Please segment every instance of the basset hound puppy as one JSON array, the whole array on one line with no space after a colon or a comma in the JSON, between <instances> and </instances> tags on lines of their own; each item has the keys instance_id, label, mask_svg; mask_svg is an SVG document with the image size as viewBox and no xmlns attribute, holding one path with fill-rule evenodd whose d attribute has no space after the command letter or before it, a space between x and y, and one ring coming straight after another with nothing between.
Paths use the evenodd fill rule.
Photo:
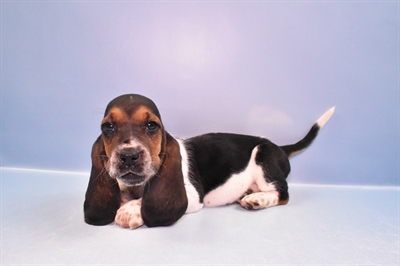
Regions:
<instances>
[{"instance_id":1,"label":"basset hound puppy","mask_svg":"<svg viewBox=\"0 0 400 266\"><path fill-rule=\"evenodd\" d=\"M122 227L133 229L145 225L149 227L172 225L186 213L196 212L205 207L219 206L238 202L244 209L257 210L288 203L289 199L287 177L290 171L289 157L301 151L310 145L320 130L334 113L334 107L327 111L313 126L303 139L292 145L278 146L265 138L245 135L222 133L212 133L185 139L174 138L165 129L159 112L152 100L140 95L130 94L117 97L108 104L101 125L101 134L94 143L92 150L92 168L84 204L84 216L86 223L94 225L104 225L114 222Z\"/></svg>"}]
</instances>

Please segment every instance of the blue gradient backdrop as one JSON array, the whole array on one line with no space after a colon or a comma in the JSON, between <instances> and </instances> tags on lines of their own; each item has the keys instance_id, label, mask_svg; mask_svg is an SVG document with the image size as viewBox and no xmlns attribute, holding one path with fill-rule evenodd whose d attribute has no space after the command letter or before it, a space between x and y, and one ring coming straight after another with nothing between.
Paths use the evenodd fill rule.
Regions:
<instances>
[{"instance_id":1,"label":"blue gradient backdrop","mask_svg":"<svg viewBox=\"0 0 400 266\"><path fill-rule=\"evenodd\" d=\"M380 185L399 185L399 1L352 1L212 2L180 2L12 1L1 1L1 166L89 172L91 145L100 132L99 126L105 106L113 98L124 93L139 93L150 97L157 103L168 131L174 135L184 137L212 131L233 132L266 136L278 144L292 143L302 138L317 118L332 106L336 106L336 112L315 142L307 151L293 158L290 182L297 183Z\"/></svg>"}]
</instances>

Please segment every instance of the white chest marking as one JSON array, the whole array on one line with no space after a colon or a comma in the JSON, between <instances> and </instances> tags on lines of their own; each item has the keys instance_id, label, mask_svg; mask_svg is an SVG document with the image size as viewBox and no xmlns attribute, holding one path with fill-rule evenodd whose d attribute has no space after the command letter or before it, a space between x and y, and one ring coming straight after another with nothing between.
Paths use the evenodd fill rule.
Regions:
<instances>
[{"instance_id":1,"label":"white chest marking","mask_svg":"<svg viewBox=\"0 0 400 266\"><path fill-rule=\"evenodd\" d=\"M175 139L178 141L180 147L180 151L182 160L181 162L182 166L182 170L184 179L184 183L188 201L188 206L186 212L187 213L191 213L196 212L203 208L204 204L200 202L200 198L198 193L196 189L193 185L190 180L189 173L189 168L188 155L183 143L183 141L179 139Z\"/></svg>"},{"instance_id":2,"label":"white chest marking","mask_svg":"<svg viewBox=\"0 0 400 266\"><path fill-rule=\"evenodd\" d=\"M118 180L117 180L121 195L121 200L120 207L124 205L132 199L130 195L129 191L125 184Z\"/></svg>"}]
</instances>

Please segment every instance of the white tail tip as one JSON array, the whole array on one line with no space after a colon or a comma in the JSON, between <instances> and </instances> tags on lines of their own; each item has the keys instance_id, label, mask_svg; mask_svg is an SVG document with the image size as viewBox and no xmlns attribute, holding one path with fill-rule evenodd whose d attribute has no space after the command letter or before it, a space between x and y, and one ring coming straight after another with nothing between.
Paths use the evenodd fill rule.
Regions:
<instances>
[{"instance_id":1,"label":"white tail tip","mask_svg":"<svg viewBox=\"0 0 400 266\"><path fill-rule=\"evenodd\" d=\"M319 118L316 123L317 123L320 128L320 129L329 121L333 114L335 110L335 107L332 107Z\"/></svg>"}]
</instances>

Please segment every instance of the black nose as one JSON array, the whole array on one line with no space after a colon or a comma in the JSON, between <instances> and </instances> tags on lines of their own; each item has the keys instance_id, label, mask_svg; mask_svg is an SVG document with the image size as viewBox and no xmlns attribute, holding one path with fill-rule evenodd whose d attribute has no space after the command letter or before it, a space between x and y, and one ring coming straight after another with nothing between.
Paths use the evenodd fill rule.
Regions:
<instances>
[{"instance_id":1,"label":"black nose","mask_svg":"<svg viewBox=\"0 0 400 266\"><path fill-rule=\"evenodd\" d=\"M127 166L131 166L140 158L140 154L137 150L133 149L125 149L127 150L123 150L119 155L119 158L122 163Z\"/></svg>"}]
</instances>

